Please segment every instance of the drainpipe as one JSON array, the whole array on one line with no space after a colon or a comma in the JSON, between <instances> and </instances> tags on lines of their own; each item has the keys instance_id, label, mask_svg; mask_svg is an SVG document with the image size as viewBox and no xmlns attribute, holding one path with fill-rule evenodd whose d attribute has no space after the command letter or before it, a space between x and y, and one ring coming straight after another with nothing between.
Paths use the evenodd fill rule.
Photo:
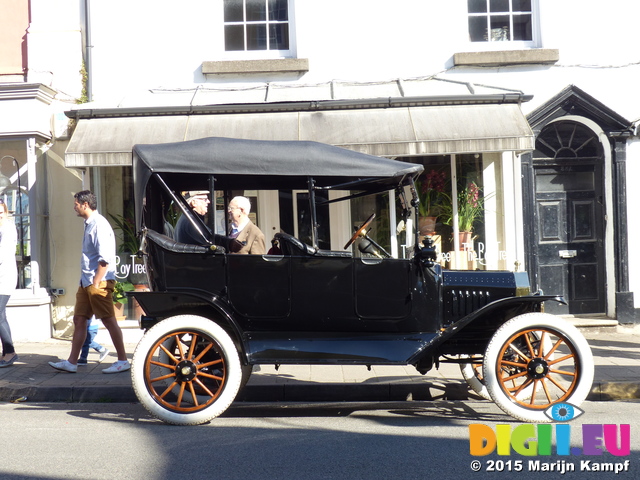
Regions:
<instances>
[{"instance_id":1,"label":"drainpipe","mask_svg":"<svg viewBox=\"0 0 640 480\"><path fill-rule=\"evenodd\" d=\"M86 84L87 101L92 102L92 71L91 50L93 47L91 39L91 23L90 6L91 0L84 0L85 20L84 18L85 28L85 66L87 79Z\"/></svg>"}]
</instances>

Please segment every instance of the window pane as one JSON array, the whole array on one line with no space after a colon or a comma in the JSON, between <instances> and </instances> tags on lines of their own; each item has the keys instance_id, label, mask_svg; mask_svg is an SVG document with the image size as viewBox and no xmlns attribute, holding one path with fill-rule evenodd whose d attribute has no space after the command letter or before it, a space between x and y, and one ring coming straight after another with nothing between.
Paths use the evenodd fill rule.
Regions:
<instances>
[{"instance_id":1,"label":"window pane","mask_svg":"<svg viewBox=\"0 0 640 480\"><path fill-rule=\"evenodd\" d=\"M503 13L505 12L509 12L509 0L490 0L490 11L493 12L499 12Z\"/></svg>"},{"instance_id":2,"label":"window pane","mask_svg":"<svg viewBox=\"0 0 640 480\"><path fill-rule=\"evenodd\" d=\"M287 0L269 0L269 21L288 21L288 11Z\"/></svg>"},{"instance_id":3,"label":"window pane","mask_svg":"<svg viewBox=\"0 0 640 480\"><path fill-rule=\"evenodd\" d=\"M267 50L267 39L266 24L259 25L247 25L247 50Z\"/></svg>"},{"instance_id":4,"label":"window pane","mask_svg":"<svg viewBox=\"0 0 640 480\"><path fill-rule=\"evenodd\" d=\"M500 15L498 16L490 16L491 30L491 37L490 41L509 41L509 15Z\"/></svg>"},{"instance_id":5,"label":"window pane","mask_svg":"<svg viewBox=\"0 0 640 480\"><path fill-rule=\"evenodd\" d=\"M225 51L242 51L245 49L244 44L244 27L241 25L225 25Z\"/></svg>"},{"instance_id":6,"label":"window pane","mask_svg":"<svg viewBox=\"0 0 640 480\"><path fill-rule=\"evenodd\" d=\"M471 13L486 13L487 11L487 1L485 0L468 0L468 12Z\"/></svg>"},{"instance_id":7,"label":"window pane","mask_svg":"<svg viewBox=\"0 0 640 480\"><path fill-rule=\"evenodd\" d=\"M512 11L515 12L530 12L532 11L531 6L531 0L512 0Z\"/></svg>"},{"instance_id":8,"label":"window pane","mask_svg":"<svg viewBox=\"0 0 640 480\"><path fill-rule=\"evenodd\" d=\"M532 15L514 15L513 20L513 40L528 41L532 41Z\"/></svg>"},{"instance_id":9,"label":"window pane","mask_svg":"<svg viewBox=\"0 0 640 480\"><path fill-rule=\"evenodd\" d=\"M469 17L469 29L470 41L474 42L487 41L487 18L483 16L479 17Z\"/></svg>"},{"instance_id":10,"label":"window pane","mask_svg":"<svg viewBox=\"0 0 640 480\"><path fill-rule=\"evenodd\" d=\"M270 41L269 50L289 50L288 24L284 23L282 24L270 24Z\"/></svg>"},{"instance_id":11,"label":"window pane","mask_svg":"<svg viewBox=\"0 0 640 480\"><path fill-rule=\"evenodd\" d=\"M224 0L224 22L243 22L243 0Z\"/></svg>"},{"instance_id":12,"label":"window pane","mask_svg":"<svg viewBox=\"0 0 640 480\"><path fill-rule=\"evenodd\" d=\"M536 192L555 192L582 191L594 189L595 181L593 172L572 172L570 173L545 173L536 175Z\"/></svg>"},{"instance_id":13,"label":"window pane","mask_svg":"<svg viewBox=\"0 0 640 480\"><path fill-rule=\"evenodd\" d=\"M247 21L266 21L266 0L246 0L246 9Z\"/></svg>"}]
</instances>

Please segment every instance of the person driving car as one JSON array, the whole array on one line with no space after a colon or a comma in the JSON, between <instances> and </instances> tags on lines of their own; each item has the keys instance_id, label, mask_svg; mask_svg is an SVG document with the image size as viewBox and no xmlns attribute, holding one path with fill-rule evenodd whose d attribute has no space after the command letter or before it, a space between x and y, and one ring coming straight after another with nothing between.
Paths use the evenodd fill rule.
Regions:
<instances>
[{"instance_id":1,"label":"person driving car","mask_svg":"<svg viewBox=\"0 0 640 480\"><path fill-rule=\"evenodd\" d=\"M185 215L182 215L176 223L174 237L176 241L189 244L204 244L205 240ZM204 222L204 217L207 213L209 207L210 201L208 196L209 192L204 189L199 191L192 191L182 192L185 199L194 212L201 217Z\"/></svg>"}]
</instances>

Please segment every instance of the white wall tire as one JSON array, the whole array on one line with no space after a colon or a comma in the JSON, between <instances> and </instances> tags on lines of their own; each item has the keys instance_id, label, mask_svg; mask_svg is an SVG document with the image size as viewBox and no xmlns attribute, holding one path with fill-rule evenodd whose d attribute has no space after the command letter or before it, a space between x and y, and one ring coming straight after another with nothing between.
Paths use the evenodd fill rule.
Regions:
<instances>
[{"instance_id":1,"label":"white wall tire","mask_svg":"<svg viewBox=\"0 0 640 480\"><path fill-rule=\"evenodd\" d=\"M496 331L487 348L483 366L484 381L490 397L505 413L524 422L539 423L552 421L544 412L553 404L562 402L578 406L585 400L592 387L594 372L594 365L591 350L583 335L572 325L558 317L542 313L529 313L515 317L504 324ZM530 340L535 337L539 339L537 343ZM528 390L527 395L521 394Z\"/></svg>"},{"instance_id":2,"label":"white wall tire","mask_svg":"<svg viewBox=\"0 0 640 480\"><path fill-rule=\"evenodd\" d=\"M132 365L132 384L139 401L153 416L167 423L179 425L193 425L205 423L220 415L231 405L239 390L242 377L242 370L237 350L232 339L219 325L206 318L190 315L182 315L163 320L147 331L135 349Z\"/></svg>"},{"instance_id":3,"label":"white wall tire","mask_svg":"<svg viewBox=\"0 0 640 480\"><path fill-rule=\"evenodd\" d=\"M482 364L474 363L462 363L460 366L461 374L469 386L477 395L486 400L492 400L485 385L482 369ZM460 358L470 358L466 355L461 355Z\"/></svg>"}]
</instances>

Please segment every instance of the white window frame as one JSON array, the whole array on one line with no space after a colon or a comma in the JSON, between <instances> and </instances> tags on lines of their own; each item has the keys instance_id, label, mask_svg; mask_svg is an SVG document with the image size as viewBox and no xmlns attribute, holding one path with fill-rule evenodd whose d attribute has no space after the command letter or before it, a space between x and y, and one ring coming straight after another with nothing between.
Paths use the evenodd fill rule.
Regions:
<instances>
[{"instance_id":1,"label":"white window frame","mask_svg":"<svg viewBox=\"0 0 640 480\"><path fill-rule=\"evenodd\" d=\"M511 50L537 48L541 48L540 21L539 0L531 0L532 28L532 41L517 41L513 40L499 41L471 41L468 21L470 17L484 16L488 18L490 14L488 13L473 14L468 12L468 6L466 9L466 31L468 44L471 50L479 51L496 50ZM509 5L510 11L507 13L510 18L510 26L512 25L513 15L511 10L513 1L509 0ZM490 0L485 0L487 3L487 9L489 7Z\"/></svg>"},{"instance_id":2,"label":"white window frame","mask_svg":"<svg viewBox=\"0 0 640 480\"><path fill-rule=\"evenodd\" d=\"M258 22L224 22L224 1L222 2L222 33L221 38L222 44L221 49L226 60L242 60L265 59L292 58L296 58L296 48L294 0L287 0L288 14L289 42L289 49L285 50L255 50L233 51L227 51L225 43L225 26L231 24L241 24L266 23L262 21ZM243 4L246 9L246 0L244 0ZM267 18L266 22L268 26L269 22Z\"/></svg>"}]
</instances>

